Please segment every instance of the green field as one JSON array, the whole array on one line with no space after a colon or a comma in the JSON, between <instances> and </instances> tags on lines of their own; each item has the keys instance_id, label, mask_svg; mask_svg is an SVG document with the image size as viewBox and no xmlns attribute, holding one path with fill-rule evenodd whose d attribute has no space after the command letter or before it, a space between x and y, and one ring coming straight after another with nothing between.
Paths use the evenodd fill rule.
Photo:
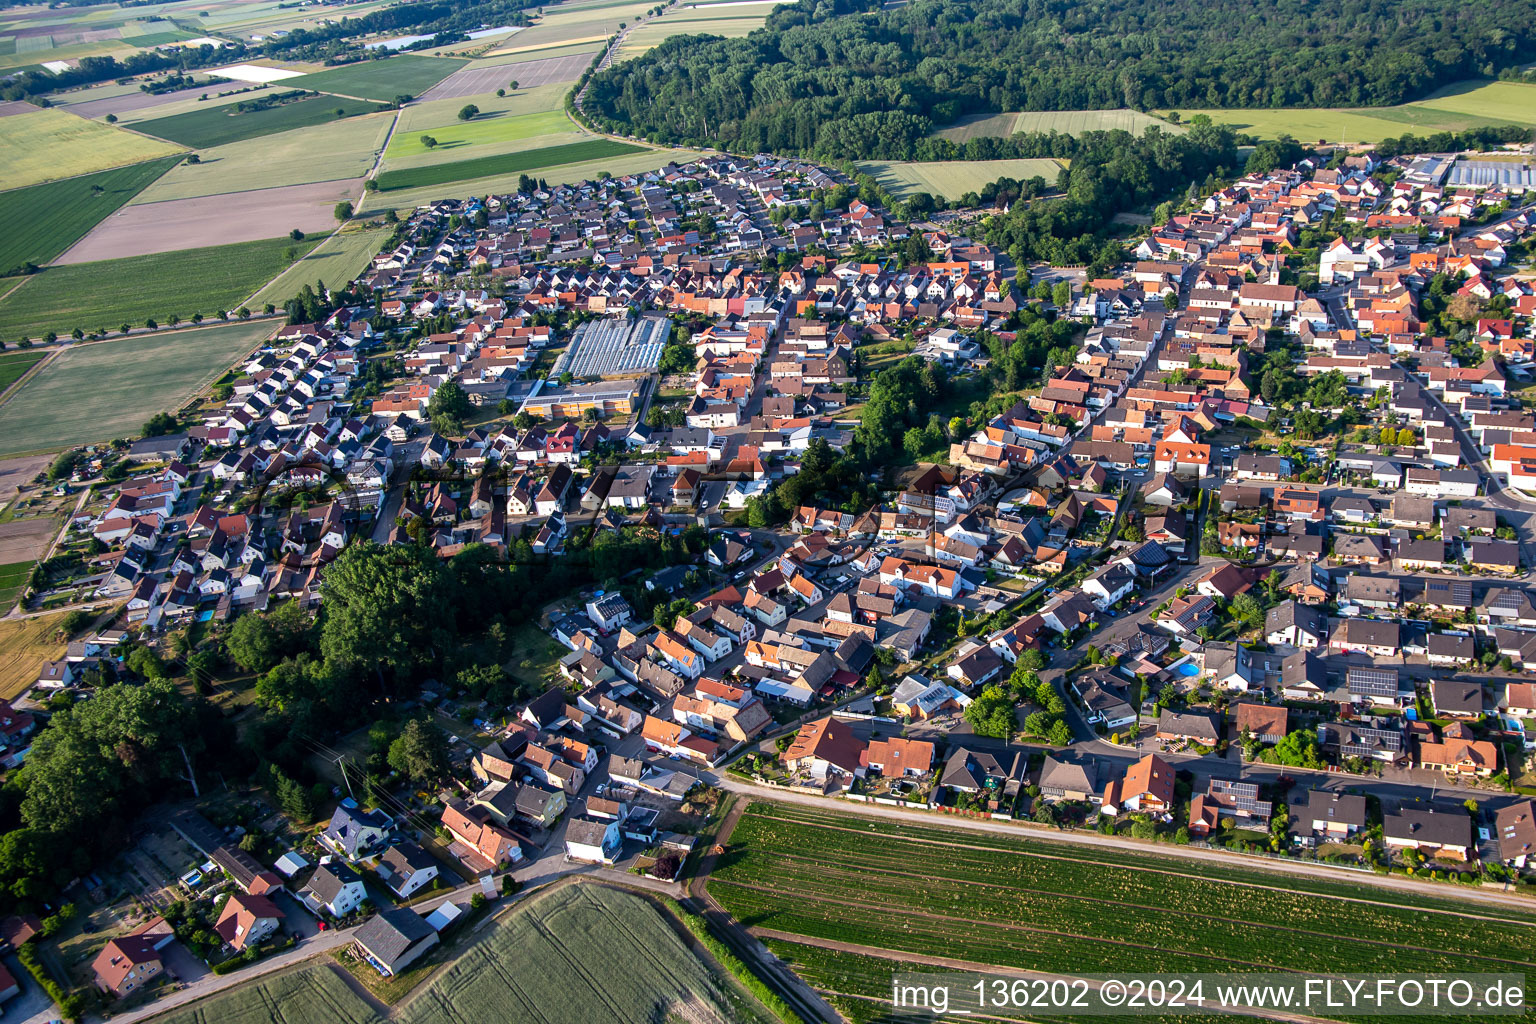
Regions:
<instances>
[{"instance_id":1,"label":"green field","mask_svg":"<svg viewBox=\"0 0 1536 1024\"><path fill-rule=\"evenodd\" d=\"M296 262L285 272L251 298L251 308L255 309L269 302L279 306L296 295L305 284L314 285L317 279L334 288L357 277L368 267L373 256L377 254L391 231L382 228L333 234L302 259Z\"/></svg>"},{"instance_id":2,"label":"green field","mask_svg":"<svg viewBox=\"0 0 1536 1024\"><path fill-rule=\"evenodd\" d=\"M0 614L5 614L9 612L26 585L35 562L30 560L22 562L0 565Z\"/></svg>"},{"instance_id":3,"label":"green field","mask_svg":"<svg viewBox=\"0 0 1536 1024\"><path fill-rule=\"evenodd\" d=\"M518 115L483 115L471 121L456 121L423 129L419 132L395 133L386 152L386 160L406 156L437 155L463 148L514 141L554 134L571 134L575 127L562 109ZM422 134L436 139L437 147L430 149L421 143Z\"/></svg>"},{"instance_id":4,"label":"green field","mask_svg":"<svg viewBox=\"0 0 1536 1024\"><path fill-rule=\"evenodd\" d=\"M180 153L179 147L102 123L91 121L58 109L46 109L4 117L4 145L0 147L0 182L8 188L16 188L142 162Z\"/></svg>"},{"instance_id":5,"label":"green field","mask_svg":"<svg viewBox=\"0 0 1536 1024\"><path fill-rule=\"evenodd\" d=\"M576 883L537 897L512 913L396 1013L401 1024L483 1024L492 1020L548 1024L601 1021L607 1024L650 1024L654 1022L715 1020L737 1024L756 1024L773 1019L712 964L706 964L686 946L661 912L640 896L601 886Z\"/></svg>"},{"instance_id":6,"label":"green field","mask_svg":"<svg viewBox=\"0 0 1536 1024\"><path fill-rule=\"evenodd\" d=\"M367 192L362 199L361 210L366 213L376 213L392 208L402 212L415 205L443 198L459 198L513 191L517 188L519 173L514 172L437 185L397 190L390 192ZM680 149L648 149L626 156L566 164L539 170L536 176L552 184L571 183L595 178L605 170L615 176L640 173L657 169L670 162L685 163L699 157L699 151Z\"/></svg>"},{"instance_id":7,"label":"green field","mask_svg":"<svg viewBox=\"0 0 1536 1024\"><path fill-rule=\"evenodd\" d=\"M160 1024L379 1024L380 1019L368 1004L355 994L341 978L325 967L312 966L255 981L249 981L186 1009L172 1011L157 1019Z\"/></svg>"},{"instance_id":8,"label":"green field","mask_svg":"<svg viewBox=\"0 0 1536 1024\"><path fill-rule=\"evenodd\" d=\"M524 88L500 98L491 93L461 98L435 100L411 104L400 111L395 135L409 137L440 126L455 124L457 112L467 103L473 103L481 109L480 118L489 120L500 117L517 117L531 114L563 111L563 100L570 87L566 84L555 83L535 88Z\"/></svg>"},{"instance_id":9,"label":"green field","mask_svg":"<svg viewBox=\"0 0 1536 1024\"><path fill-rule=\"evenodd\" d=\"M33 366L49 354L48 350L29 350L27 351L0 352L0 395L5 392Z\"/></svg>"},{"instance_id":10,"label":"green field","mask_svg":"<svg viewBox=\"0 0 1536 1024\"><path fill-rule=\"evenodd\" d=\"M283 81L280 85L290 88L300 88L390 103L398 95L418 96L466 64L466 60L454 58L437 58L408 54L401 55L334 68Z\"/></svg>"},{"instance_id":11,"label":"green field","mask_svg":"<svg viewBox=\"0 0 1536 1024\"><path fill-rule=\"evenodd\" d=\"M932 134L959 142L980 137L1005 137L1021 132L1075 134L1095 130L1123 130L1139 135L1149 126L1156 125L1167 131L1184 131L1163 120L1135 110L1017 112L986 115L973 115Z\"/></svg>"},{"instance_id":12,"label":"green field","mask_svg":"<svg viewBox=\"0 0 1536 1024\"><path fill-rule=\"evenodd\" d=\"M1418 135L1508 124L1536 125L1536 85L1510 82L1473 81L1454 84L1419 102L1397 106L1361 108L1306 108L1187 110L1179 111L1185 121L1196 114L1208 114L1214 122L1230 124L1239 130L1260 137L1273 137L1285 132L1304 142L1361 143L1375 142L1409 133Z\"/></svg>"},{"instance_id":13,"label":"green field","mask_svg":"<svg viewBox=\"0 0 1536 1024\"><path fill-rule=\"evenodd\" d=\"M952 826L895 824L826 810L754 803L729 837L728 854L710 876L709 891L735 918L766 929L920 955L944 956L1017 969L1078 974L1098 971L1205 972L1330 970L1342 973L1389 973L1410 957L1416 971L1524 971L1536 966L1536 913L1524 909L1467 904L1451 897L1386 890L1352 881L1285 875L1146 854L955 830Z\"/></svg>"},{"instance_id":14,"label":"green field","mask_svg":"<svg viewBox=\"0 0 1536 1024\"><path fill-rule=\"evenodd\" d=\"M175 410L273 332L274 322L240 323L73 346L62 351L0 407L0 455L72 446L137 435L140 426L156 412Z\"/></svg>"},{"instance_id":15,"label":"green field","mask_svg":"<svg viewBox=\"0 0 1536 1024\"><path fill-rule=\"evenodd\" d=\"M284 238L53 267L38 272L0 300L0 338L37 337L49 330L66 335L77 327L88 332L103 328L115 331L124 321L138 327L149 317L164 323L174 314L185 321L198 312L211 317L219 308L235 309L254 292L289 267L284 250L295 248L301 256L321 241L317 236L298 244Z\"/></svg>"},{"instance_id":16,"label":"green field","mask_svg":"<svg viewBox=\"0 0 1536 1024\"><path fill-rule=\"evenodd\" d=\"M331 180L359 178L369 171L390 130L392 112L352 118L202 150L199 164L180 164L136 197L134 205Z\"/></svg>"},{"instance_id":17,"label":"green field","mask_svg":"<svg viewBox=\"0 0 1536 1024\"><path fill-rule=\"evenodd\" d=\"M643 147L602 138L582 142L546 147L520 152L397 170L386 170L376 177L382 191L429 186L482 177L522 173L565 164L591 161L645 151Z\"/></svg>"},{"instance_id":18,"label":"green field","mask_svg":"<svg viewBox=\"0 0 1536 1024\"><path fill-rule=\"evenodd\" d=\"M43 265L61 254L100 222L134 197L179 161L179 157L171 157L0 193L0 275L30 262Z\"/></svg>"},{"instance_id":19,"label":"green field","mask_svg":"<svg viewBox=\"0 0 1536 1024\"><path fill-rule=\"evenodd\" d=\"M241 113L227 105L138 122L135 126L137 130L199 149L214 147L386 109L377 104L328 96L319 96Z\"/></svg>"},{"instance_id":20,"label":"green field","mask_svg":"<svg viewBox=\"0 0 1536 1024\"><path fill-rule=\"evenodd\" d=\"M965 192L976 191L1004 176L1022 180L1038 175L1053 183L1062 166L1060 161L1044 158L1031 159L931 162L860 162L859 168L872 176L893 195L901 198L921 191L955 200Z\"/></svg>"}]
</instances>

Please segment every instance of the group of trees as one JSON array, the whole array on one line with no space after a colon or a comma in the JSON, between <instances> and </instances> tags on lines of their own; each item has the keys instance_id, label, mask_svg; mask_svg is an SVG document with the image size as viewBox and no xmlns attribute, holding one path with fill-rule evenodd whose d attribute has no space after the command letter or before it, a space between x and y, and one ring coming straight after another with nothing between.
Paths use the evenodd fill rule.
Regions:
<instances>
[{"instance_id":1,"label":"group of trees","mask_svg":"<svg viewBox=\"0 0 1536 1024\"><path fill-rule=\"evenodd\" d=\"M1009 741L1018 730L1017 707L1031 701L1039 706L1026 717L1023 727L1025 732L1057 746L1066 746L1072 742L1072 732L1064 717L1066 703L1054 686L1041 680L1038 671L1046 664L1039 650L1030 649L1020 657L1007 682L987 685L966 709L964 715L976 734Z\"/></svg>"},{"instance_id":2,"label":"group of trees","mask_svg":"<svg viewBox=\"0 0 1536 1024\"><path fill-rule=\"evenodd\" d=\"M1536 39L1536 28L1517 4L1489 4L1470 9L1454 0L1351 0L1343 9L1289 0L1260 5L1247 0L1167 5L1144 0L977 0L968 4L949 0L887 8L878 0L800 0L772 11L763 30L745 38L674 37L647 54L593 74L583 108L605 126L674 143L709 144L740 152L791 152L818 157L926 159L922 141L934 127L982 111L1389 105L1405 102L1461 78L1493 74L1519 63Z\"/></svg>"}]
</instances>

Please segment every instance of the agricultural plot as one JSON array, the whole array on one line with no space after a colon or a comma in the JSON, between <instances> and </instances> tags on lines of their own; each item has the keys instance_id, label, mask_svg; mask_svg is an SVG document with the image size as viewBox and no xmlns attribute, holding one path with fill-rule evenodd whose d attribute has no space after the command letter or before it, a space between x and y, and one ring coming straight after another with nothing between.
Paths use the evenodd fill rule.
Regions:
<instances>
[{"instance_id":1,"label":"agricultural plot","mask_svg":"<svg viewBox=\"0 0 1536 1024\"><path fill-rule=\"evenodd\" d=\"M1068 846L1002 836L958 836L949 828L881 823L819 810L759 804L750 808L730 838L731 851L710 878L710 893L737 918L762 928L920 955L944 956L1012 968L1064 973L1118 970L1211 973L1331 969L1348 973L1388 973L1407 956L1423 971L1523 971L1536 962L1536 914L1510 909L1490 909L1341 882L1192 865L1157 856L1109 851L1075 852Z\"/></svg>"},{"instance_id":2,"label":"agricultural plot","mask_svg":"<svg viewBox=\"0 0 1536 1024\"><path fill-rule=\"evenodd\" d=\"M214 380L234 362L260 344L274 330L271 323L233 324L73 346L63 351L24 384L0 409L0 455L59 448L131 436L155 413L174 410Z\"/></svg>"},{"instance_id":3,"label":"agricultural plot","mask_svg":"<svg viewBox=\"0 0 1536 1024\"><path fill-rule=\"evenodd\" d=\"M483 64L478 62L456 72L423 94L422 100L461 99L494 92L499 88L507 88L515 80L521 89L574 82L592 61L589 52L520 62Z\"/></svg>"},{"instance_id":4,"label":"agricultural plot","mask_svg":"<svg viewBox=\"0 0 1536 1024\"><path fill-rule=\"evenodd\" d=\"M299 88L390 103L398 95L419 96L466 64L466 60L455 58L437 58L408 54L334 68L286 80L282 84L290 88Z\"/></svg>"},{"instance_id":5,"label":"agricultural plot","mask_svg":"<svg viewBox=\"0 0 1536 1024\"><path fill-rule=\"evenodd\" d=\"M579 40L568 43L549 43L527 47L508 45L495 50L475 61L480 65L506 65L576 55L584 55L587 65L601 48L604 37L593 37L586 40Z\"/></svg>"},{"instance_id":6,"label":"agricultural plot","mask_svg":"<svg viewBox=\"0 0 1536 1024\"><path fill-rule=\"evenodd\" d=\"M352 280L365 270L389 233L386 228L333 234L302 259L252 297L250 304L253 309L269 302L279 306L295 296L304 285L322 281L333 287Z\"/></svg>"},{"instance_id":7,"label":"agricultural plot","mask_svg":"<svg viewBox=\"0 0 1536 1024\"><path fill-rule=\"evenodd\" d=\"M181 153L180 147L108 125L87 120L58 109L44 109L7 117L4 122L5 145L0 147L0 180L10 189L143 162Z\"/></svg>"},{"instance_id":8,"label":"agricultural plot","mask_svg":"<svg viewBox=\"0 0 1536 1024\"><path fill-rule=\"evenodd\" d=\"M31 619L0 620L0 698L13 699L28 691L36 683L41 663L64 656L66 645L54 640L58 622L52 617L40 617ZM19 596L19 592L10 598L13 603ZM8 613L11 609L8 603L3 610Z\"/></svg>"},{"instance_id":9,"label":"agricultural plot","mask_svg":"<svg viewBox=\"0 0 1536 1024\"><path fill-rule=\"evenodd\" d=\"M305 127L324 124L385 109L382 105L327 96L318 96L261 109L239 112L229 105L204 109L138 122L135 130L175 141L196 149L210 148Z\"/></svg>"},{"instance_id":10,"label":"agricultural plot","mask_svg":"<svg viewBox=\"0 0 1536 1024\"><path fill-rule=\"evenodd\" d=\"M1240 131L1260 137L1274 137L1285 132L1304 142L1363 143L1398 137L1404 133L1423 134L1509 124L1536 125L1536 85L1508 82L1472 82L1454 84L1417 103L1389 107L1181 110L1184 119L1204 113L1217 123L1231 124Z\"/></svg>"},{"instance_id":11,"label":"agricultural plot","mask_svg":"<svg viewBox=\"0 0 1536 1024\"><path fill-rule=\"evenodd\" d=\"M1139 135L1149 126L1157 126L1166 131L1181 132L1186 129L1139 111L1123 109L1091 111L1048 111L974 115L932 134L959 142L982 137L1005 137L1021 132L1076 134L1096 130L1123 130Z\"/></svg>"},{"instance_id":12,"label":"agricultural plot","mask_svg":"<svg viewBox=\"0 0 1536 1024\"><path fill-rule=\"evenodd\" d=\"M174 1011L159 1018L160 1024L379 1024L380 1019L368 1004L358 996L333 972L323 967L313 966L297 971L278 974L258 982L248 982L187 1009Z\"/></svg>"},{"instance_id":13,"label":"agricultural plot","mask_svg":"<svg viewBox=\"0 0 1536 1024\"><path fill-rule=\"evenodd\" d=\"M711 35L732 38L744 37L762 26L771 8L771 4L740 9L748 13L740 13L736 10L725 10L710 14L720 4L698 10L684 9L643 24L628 33L615 56L616 61L627 60L645 53L674 35Z\"/></svg>"},{"instance_id":14,"label":"agricultural plot","mask_svg":"<svg viewBox=\"0 0 1536 1024\"><path fill-rule=\"evenodd\" d=\"M474 96L414 103L403 108L399 113L396 136L409 136L440 126L455 124L457 113L466 102L472 102L481 109L480 119L563 111L563 98L568 90L567 86L555 84L532 89L522 88L503 97L494 96L494 91Z\"/></svg>"},{"instance_id":15,"label":"agricultural plot","mask_svg":"<svg viewBox=\"0 0 1536 1024\"><path fill-rule=\"evenodd\" d=\"M50 352L41 350L0 353L0 395L2 395L33 366L47 356Z\"/></svg>"},{"instance_id":16,"label":"agricultural plot","mask_svg":"<svg viewBox=\"0 0 1536 1024\"><path fill-rule=\"evenodd\" d=\"M385 112L233 143L201 151L199 164L182 163L137 196L133 205L363 177L370 170L389 133L394 114Z\"/></svg>"},{"instance_id":17,"label":"agricultural plot","mask_svg":"<svg viewBox=\"0 0 1536 1024\"><path fill-rule=\"evenodd\" d=\"M180 112L184 109L199 109L187 103L199 105L219 104L252 98L253 94L243 93L235 96L219 97L219 92L230 92L243 87L240 83L210 80L201 84L174 91L152 94L133 87L118 86L114 83L63 94L60 98L69 111L88 118L101 118L112 113L122 123Z\"/></svg>"},{"instance_id":18,"label":"agricultural plot","mask_svg":"<svg viewBox=\"0 0 1536 1024\"><path fill-rule=\"evenodd\" d=\"M38 185L0 192L0 273L7 273L29 262L42 265L54 259L164 173L180 158L171 157Z\"/></svg>"},{"instance_id":19,"label":"agricultural plot","mask_svg":"<svg viewBox=\"0 0 1536 1024\"><path fill-rule=\"evenodd\" d=\"M588 9L571 9L563 6L546 8L543 16L532 26L509 40L510 46L491 51L492 56L507 53L528 53L542 47L571 44L592 44L603 43L618 32L620 24L635 25L648 9L644 3L628 3Z\"/></svg>"},{"instance_id":20,"label":"agricultural plot","mask_svg":"<svg viewBox=\"0 0 1536 1024\"><path fill-rule=\"evenodd\" d=\"M385 154L386 160L407 156L435 155L473 147L520 141L541 136L572 133L575 127L562 109L522 115L482 116L467 122L460 121L424 129L419 133L396 133ZM437 145L430 149L422 141L423 134L433 139Z\"/></svg>"},{"instance_id":21,"label":"agricultural plot","mask_svg":"<svg viewBox=\"0 0 1536 1024\"><path fill-rule=\"evenodd\" d=\"M418 204L441 198L459 198L513 191L517 188L519 172L512 172L430 186L365 193L360 209L367 213L375 213L391 208L401 211ZM670 162L684 163L699 158L699 151L682 149L645 149L627 156L605 158L538 169L533 175L551 184L571 183L593 178L604 171L617 176L655 170Z\"/></svg>"},{"instance_id":22,"label":"agricultural plot","mask_svg":"<svg viewBox=\"0 0 1536 1024\"><path fill-rule=\"evenodd\" d=\"M618 1024L645 1024L665 1020L750 1024L769 1020L765 1011L687 947L660 912L640 896L603 887L577 883L538 897L517 910L400 1009L401 1024L474 1024L494 1020L513 1020L541 1024L571 1021L603 1021Z\"/></svg>"},{"instance_id":23,"label":"agricultural plot","mask_svg":"<svg viewBox=\"0 0 1536 1024\"><path fill-rule=\"evenodd\" d=\"M376 179L381 190L386 191L437 185L483 177L531 172L568 163L587 162L644 151L643 147L606 139L591 139L586 141L546 147L520 152L382 172Z\"/></svg>"},{"instance_id":24,"label":"agricultural plot","mask_svg":"<svg viewBox=\"0 0 1536 1024\"><path fill-rule=\"evenodd\" d=\"M922 191L956 200L966 192L978 191L1002 176L1022 180L1038 175L1053 183L1062 166L1061 162L1053 159L1029 159L933 162L863 162L858 164L860 169L870 174L895 197L902 198Z\"/></svg>"},{"instance_id":25,"label":"agricultural plot","mask_svg":"<svg viewBox=\"0 0 1536 1024\"><path fill-rule=\"evenodd\" d=\"M292 249L300 256L320 242L318 238L297 244L283 238L48 268L32 276L0 301L0 338L36 337L50 330L63 335L75 330L115 329L124 322L139 326L149 317L165 323L172 314L186 320L198 312L211 317L219 309L235 309L253 293L288 267L287 250Z\"/></svg>"}]
</instances>

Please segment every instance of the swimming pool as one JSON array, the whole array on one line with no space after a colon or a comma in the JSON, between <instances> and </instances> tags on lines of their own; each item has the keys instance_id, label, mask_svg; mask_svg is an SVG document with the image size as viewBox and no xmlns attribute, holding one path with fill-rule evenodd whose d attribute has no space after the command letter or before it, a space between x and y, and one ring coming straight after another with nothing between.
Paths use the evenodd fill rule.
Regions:
<instances>
[{"instance_id":1,"label":"swimming pool","mask_svg":"<svg viewBox=\"0 0 1536 1024\"><path fill-rule=\"evenodd\" d=\"M1199 675L1201 671L1198 665L1191 661L1187 661L1178 666L1177 671L1178 676L1187 678Z\"/></svg>"}]
</instances>

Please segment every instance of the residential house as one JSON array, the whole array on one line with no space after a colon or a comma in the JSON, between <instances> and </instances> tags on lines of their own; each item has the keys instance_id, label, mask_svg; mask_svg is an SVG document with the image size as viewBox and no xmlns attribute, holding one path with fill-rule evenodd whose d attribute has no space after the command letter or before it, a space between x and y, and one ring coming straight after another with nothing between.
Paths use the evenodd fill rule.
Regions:
<instances>
[{"instance_id":1,"label":"residential house","mask_svg":"<svg viewBox=\"0 0 1536 1024\"><path fill-rule=\"evenodd\" d=\"M1169 813L1173 808L1175 801L1175 772L1168 763L1154 754L1145 757L1127 768L1123 775L1112 780L1106 788L1100 812L1114 816L1127 812Z\"/></svg>"},{"instance_id":2,"label":"residential house","mask_svg":"<svg viewBox=\"0 0 1536 1024\"><path fill-rule=\"evenodd\" d=\"M356 951L383 976L392 977L404 970L440 942L438 933L427 920L413 910L405 908L390 908L382 910L362 925L354 935L353 943Z\"/></svg>"}]
</instances>

